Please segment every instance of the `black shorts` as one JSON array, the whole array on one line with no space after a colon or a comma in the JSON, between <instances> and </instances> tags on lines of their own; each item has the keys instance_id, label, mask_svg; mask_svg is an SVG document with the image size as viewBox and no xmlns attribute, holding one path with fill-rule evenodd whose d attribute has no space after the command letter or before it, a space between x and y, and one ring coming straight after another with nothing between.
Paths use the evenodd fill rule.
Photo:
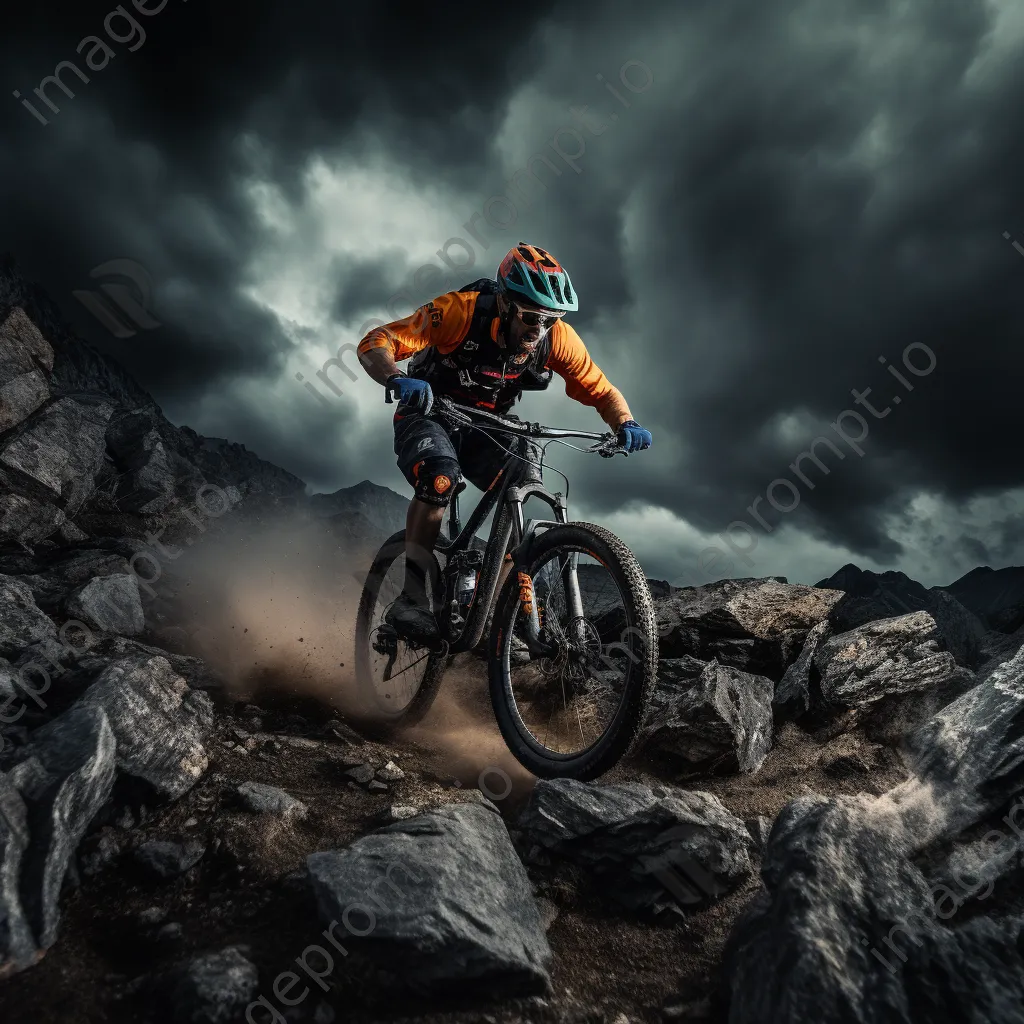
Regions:
<instances>
[{"instance_id":1,"label":"black shorts","mask_svg":"<svg viewBox=\"0 0 1024 1024\"><path fill-rule=\"evenodd\" d=\"M394 419L395 440L394 445L398 465L409 484L415 488L417 483L416 467L427 458L453 460L458 464L461 475L481 491L487 491L509 459L509 450L528 455L535 460L539 458L539 452L533 444L524 445L523 440L504 433L497 433L481 428L459 429L450 434L443 424L417 412L403 413L396 412ZM539 472L530 471L527 475L532 479L540 479Z\"/></svg>"}]
</instances>

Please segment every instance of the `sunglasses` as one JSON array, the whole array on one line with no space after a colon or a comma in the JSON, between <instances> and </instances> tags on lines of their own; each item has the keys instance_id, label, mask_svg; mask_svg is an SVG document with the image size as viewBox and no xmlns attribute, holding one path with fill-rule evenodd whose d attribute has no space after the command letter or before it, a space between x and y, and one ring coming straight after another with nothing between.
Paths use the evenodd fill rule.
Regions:
<instances>
[{"instance_id":1,"label":"sunglasses","mask_svg":"<svg viewBox=\"0 0 1024 1024\"><path fill-rule=\"evenodd\" d=\"M565 314L560 313L548 312L543 313L532 309L525 309L512 302L511 306L516 317L527 327L536 327L549 328Z\"/></svg>"}]
</instances>

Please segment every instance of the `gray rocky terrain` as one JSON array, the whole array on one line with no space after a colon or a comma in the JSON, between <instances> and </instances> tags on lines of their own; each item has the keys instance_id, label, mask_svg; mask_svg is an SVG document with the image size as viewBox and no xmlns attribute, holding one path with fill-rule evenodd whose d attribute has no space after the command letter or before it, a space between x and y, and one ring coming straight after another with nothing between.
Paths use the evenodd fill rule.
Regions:
<instances>
[{"instance_id":1,"label":"gray rocky terrain","mask_svg":"<svg viewBox=\"0 0 1024 1024\"><path fill-rule=\"evenodd\" d=\"M405 499L368 481L332 495L307 496L302 481L235 444L170 424L150 397L114 363L68 333L45 295L7 268L0 272L0 1015L4 1020L176 1022L393 1021L621 1024L644 1021L1024 1022L1024 645L1017 571L980 569L947 588L926 589L899 573L872 574L848 565L813 588L776 578L728 580L680 590L652 580L660 634L659 685L637 750L599 782L532 779L504 752L487 705L484 664L461 655L435 708L417 729L383 743L371 738L350 702L352 597L373 547L401 525Z\"/></svg>"}]
</instances>

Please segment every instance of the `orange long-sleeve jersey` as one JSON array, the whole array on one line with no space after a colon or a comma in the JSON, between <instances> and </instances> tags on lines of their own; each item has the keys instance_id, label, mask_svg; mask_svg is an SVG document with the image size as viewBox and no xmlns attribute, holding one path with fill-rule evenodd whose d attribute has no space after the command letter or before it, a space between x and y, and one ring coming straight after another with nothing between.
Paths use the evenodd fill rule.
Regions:
<instances>
[{"instance_id":1,"label":"orange long-sleeve jersey","mask_svg":"<svg viewBox=\"0 0 1024 1024\"><path fill-rule=\"evenodd\" d=\"M436 347L442 357L451 354L466 340L480 292L475 291L454 291L441 295L404 318L371 330L358 344L359 355L379 347L388 347L395 362L399 362L428 347ZM614 429L633 417L622 394L608 379L591 357L578 333L562 319L552 326L550 352L545 365L564 379L566 395L582 404L594 407L605 422ZM490 326L491 341L496 341L499 319L495 315Z\"/></svg>"}]
</instances>

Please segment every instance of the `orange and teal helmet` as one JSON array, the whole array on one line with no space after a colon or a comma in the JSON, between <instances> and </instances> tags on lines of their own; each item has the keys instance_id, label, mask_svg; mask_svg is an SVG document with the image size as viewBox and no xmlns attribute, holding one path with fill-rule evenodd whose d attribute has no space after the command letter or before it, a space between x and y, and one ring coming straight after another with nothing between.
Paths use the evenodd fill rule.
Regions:
<instances>
[{"instance_id":1,"label":"orange and teal helmet","mask_svg":"<svg viewBox=\"0 0 1024 1024\"><path fill-rule=\"evenodd\" d=\"M521 242L502 259L497 271L497 281L502 292L514 298L518 297L537 307L564 312L578 311L578 298L567 273L558 261L542 248L525 242Z\"/></svg>"}]
</instances>

